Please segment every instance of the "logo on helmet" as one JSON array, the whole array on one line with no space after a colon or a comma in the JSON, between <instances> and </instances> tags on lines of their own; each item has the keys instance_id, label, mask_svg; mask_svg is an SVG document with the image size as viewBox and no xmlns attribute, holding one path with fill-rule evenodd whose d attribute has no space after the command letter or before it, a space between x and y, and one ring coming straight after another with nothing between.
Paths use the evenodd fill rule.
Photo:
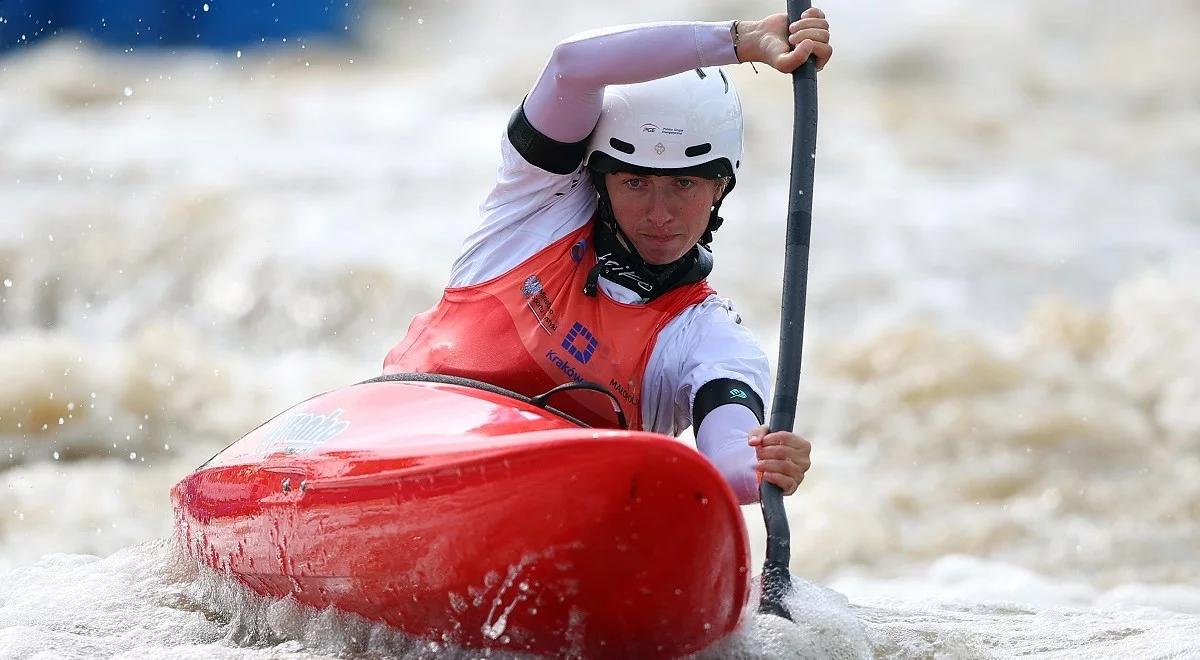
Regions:
<instances>
[{"instance_id":1,"label":"logo on helmet","mask_svg":"<svg viewBox=\"0 0 1200 660\"><path fill-rule=\"evenodd\" d=\"M656 125L652 123L646 123L641 126L642 133L654 133L659 129Z\"/></svg>"},{"instance_id":2,"label":"logo on helmet","mask_svg":"<svg viewBox=\"0 0 1200 660\"><path fill-rule=\"evenodd\" d=\"M658 142L653 148L657 155L661 155L665 152L666 148L662 142Z\"/></svg>"}]
</instances>

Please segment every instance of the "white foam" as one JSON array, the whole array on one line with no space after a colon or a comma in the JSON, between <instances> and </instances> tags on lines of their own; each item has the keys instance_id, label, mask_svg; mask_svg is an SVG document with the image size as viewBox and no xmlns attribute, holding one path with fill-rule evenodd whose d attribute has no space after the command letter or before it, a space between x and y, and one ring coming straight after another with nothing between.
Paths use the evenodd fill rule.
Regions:
<instances>
[{"instance_id":1,"label":"white foam","mask_svg":"<svg viewBox=\"0 0 1200 660\"><path fill-rule=\"evenodd\" d=\"M810 593L819 606L800 627L748 616L736 653L862 653L900 657L987 657L1025 651L1051 657L1195 654L1184 631L1195 623L1200 537L1200 328L1199 121L1200 68L1178 66L1200 58L1194 1L1162 0L1150 12L1105 12L1083 2L913 0L881 7L831 7L838 55L821 77L822 100L805 365L797 427L814 441L814 469L790 503L795 573L847 592L851 605ZM137 542L163 535L170 518L166 488L189 468L254 425L304 396L372 376L412 315L432 304L493 175L502 127L557 38L601 24L687 17L724 20L729 6L680 1L575 5L535 0L524 11L501 13L475 1L413 10L396 4L368 23L367 52L245 53L113 54L67 39L24 50L0 65L0 373L0 565L13 603L47 593L35 619L4 611L0 655L259 657L357 650L358 625L330 618L309 632L290 606L231 605L245 638L184 622L184 637L156 633L156 599L166 568ZM747 152L716 246L715 284L768 346L776 338L790 90L779 76L731 66L747 111ZM466 17L486 16L490 27L462 40ZM37 558L51 552L111 553L110 559ZM115 631L105 612L126 614L134 632ZM761 524L747 507L755 551L761 557ZM1128 34L1138 34L1139 54L1130 56Z\"/></svg>"}]
</instances>

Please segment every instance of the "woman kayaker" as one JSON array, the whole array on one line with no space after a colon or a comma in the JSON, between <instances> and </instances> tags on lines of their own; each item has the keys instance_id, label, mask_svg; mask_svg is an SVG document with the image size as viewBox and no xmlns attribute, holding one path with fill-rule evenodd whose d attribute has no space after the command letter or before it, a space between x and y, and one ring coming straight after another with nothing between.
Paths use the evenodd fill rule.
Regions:
<instances>
[{"instance_id":1,"label":"woman kayaker","mask_svg":"<svg viewBox=\"0 0 1200 660\"><path fill-rule=\"evenodd\" d=\"M634 428L675 435L694 425L697 447L718 467L743 504L758 500L757 474L793 494L809 466L810 443L792 432L767 433L762 410L770 389L768 358L728 301L717 296L704 280L714 264L709 244L722 221L718 214L722 200L734 187L742 153L742 117L738 95L719 65L758 61L787 74L814 55L819 69L830 59L829 24L815 7L790 26L783 13L757 21L657 23L620 27L577 35L558 44L537 82L513 115L501 143L502 162L495 187L481 207L482 223L466 240L440 303L414 319L405 338L385 358L384 373L416 371L474 378L531 396L570 381L592 381L609 389ZM574 389L552 400L552 405L595 426L614 426L613 403L601 394Z\"/></svg>"}]
</instances>

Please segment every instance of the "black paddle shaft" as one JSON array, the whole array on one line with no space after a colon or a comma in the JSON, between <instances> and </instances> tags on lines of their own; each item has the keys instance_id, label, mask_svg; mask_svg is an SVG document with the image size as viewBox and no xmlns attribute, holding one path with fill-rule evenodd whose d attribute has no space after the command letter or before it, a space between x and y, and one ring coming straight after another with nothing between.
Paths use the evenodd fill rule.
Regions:
<instances>
[{"instance_id":1,"label":"black paddle shaft","mask_svg":"<svg viewBox=\"0 0 1200 660\"><path fill-rule=\"evenodd\" d=\"M801 365L811 225L812 197L815 171L817 120L817 95L815 58L811 57L793 73L794 110L791 171L781 310L780 341L776 383L769 422L770 432L793 430ZM764 480L760 487L760 501L767 532L767 547L762 579L761 612L792 619L782 602L790 590L790 531L784 507L782 489ZM788 24L799 20L803 12L811 6L809 0L787 0Z\"/></svg>"}]
</instances>

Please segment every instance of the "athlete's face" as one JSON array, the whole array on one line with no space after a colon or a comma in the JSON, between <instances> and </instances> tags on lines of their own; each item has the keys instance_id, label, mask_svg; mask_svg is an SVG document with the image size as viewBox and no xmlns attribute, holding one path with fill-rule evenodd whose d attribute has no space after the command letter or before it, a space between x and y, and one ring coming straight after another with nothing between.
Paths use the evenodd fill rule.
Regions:
<instances>
[{"instance_id":1,"label":"athlete's face","mask_svg":"<svg viewBox=\"0 0 1200 660\"><path fill-rule=\"evenodd\" d=\"M614 215L620 228L633 243L639 254L648 264L657 265L668 264L680 258L697 243L707 227L711 210L722 194L724 186L720 181L690 176L655 176L619 172L605 174L606 184Z\"/></svg>"}]
</instances>

